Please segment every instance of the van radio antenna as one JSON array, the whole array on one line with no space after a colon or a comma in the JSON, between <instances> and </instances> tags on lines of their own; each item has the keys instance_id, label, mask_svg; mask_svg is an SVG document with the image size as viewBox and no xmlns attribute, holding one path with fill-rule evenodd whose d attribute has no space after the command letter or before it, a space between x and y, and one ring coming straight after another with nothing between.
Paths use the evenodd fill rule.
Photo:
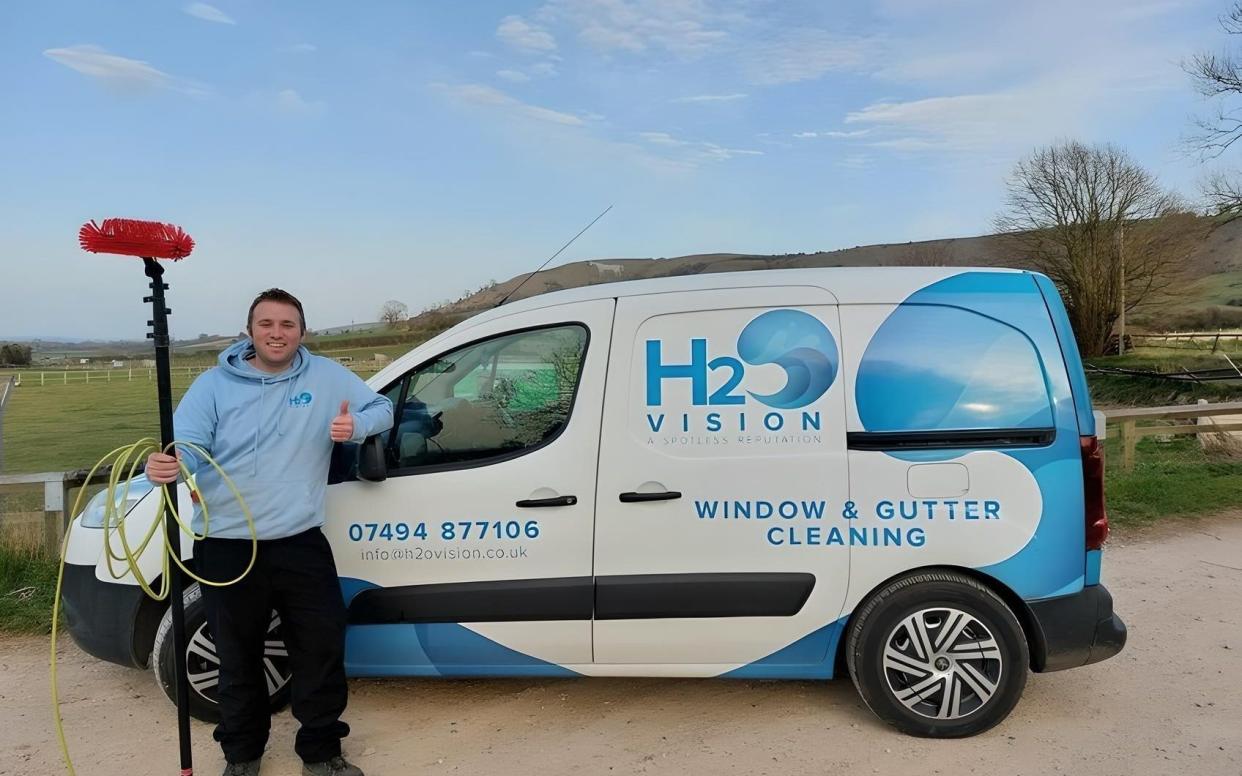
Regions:
<instances>
[{"instance_id":1,"label":"van radio antenna","mask_svg":"<svg viewBox=\"0 0 1242 776\"><path fill-rule=\"evenodd\" d=\"M550 257L538 268L527 276L521 283L501 299L494 307L498 307L502 305L511 297L535 275L539 272L558 256L613 208L611 204L593 220Z\"/></svg>"}]
</instances>

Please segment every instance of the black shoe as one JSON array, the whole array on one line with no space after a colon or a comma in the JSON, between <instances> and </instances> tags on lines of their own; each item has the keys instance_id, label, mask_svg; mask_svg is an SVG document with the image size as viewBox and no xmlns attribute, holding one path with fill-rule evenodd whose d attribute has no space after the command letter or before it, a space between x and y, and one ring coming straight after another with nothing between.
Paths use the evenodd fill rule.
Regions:
<instances>
[{"instance_id":1,"label":"black shoe","mask_svg":"<svg viewBox=\"0 0 1242 776\"><path fill-rule=\"evenodd\" d=\"M313 763L303 763L302 776L364 776L363 772L339 755L326 761Z\"/></svg>"},{"instance_id":2,"label":"black shoe","mask_svg":"<svg viewBox=\"0 0 1242 776\"><path fill-rule=\"evenodd\" d=\"M261 759L244 762L227 762L222 776L259 776L260 772Z\"/></svg>"}]
</instances>

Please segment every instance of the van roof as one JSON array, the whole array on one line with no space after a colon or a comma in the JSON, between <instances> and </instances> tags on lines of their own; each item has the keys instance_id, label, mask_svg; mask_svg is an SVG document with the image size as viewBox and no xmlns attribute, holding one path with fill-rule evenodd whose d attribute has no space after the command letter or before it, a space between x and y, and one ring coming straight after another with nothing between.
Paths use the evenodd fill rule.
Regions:
<instances>
[{"instance_id":1,"label":"van roof","mask_svg":"<svg viewBox=\"0 0 1242 776\"><path fill-rule=\"evenodd\" d=\"M895 304L903 301L913 291L949 277L968 272L1001 273L1023 272L1015 269L992 267L832 267L822 268L759 270L699 274L603 283L535 295L478 313L470 319L474 324L516 313L577 302L644 295L719 289L780 286L815 286L827 290L842 304L881 303Z\"/></svg>"},{"instance_id":2,"label":"van roof","mask_svg":"<svg viewBox=\"0 0 1242 776\"><path fill-rule=\"evenodd\" d=\"M992 267L833 267L823 268L760 270L697 274L605 283L540 294L479 312L419 345L408 353L394 360L367 381L374 386L383 386L392 378L403 373L437 347L442 340L466 329L515 314L579 302L646 295L724 289L783 286L811 286L825 289L841 304L898 304L920 289L949 277L969 272L996 273L1024 272L1016 269Z\"/></svg>"}]
</instances>

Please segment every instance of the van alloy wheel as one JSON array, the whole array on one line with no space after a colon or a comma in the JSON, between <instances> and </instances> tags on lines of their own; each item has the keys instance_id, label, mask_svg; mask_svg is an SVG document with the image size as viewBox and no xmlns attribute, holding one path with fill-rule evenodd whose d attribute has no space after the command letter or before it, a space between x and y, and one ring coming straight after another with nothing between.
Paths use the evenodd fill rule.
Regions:
<instances>
[{"instance_id":1,"label":"van alloy wheel","mask_svg":"<svg viewBox=\"0 0 1242 776\"><path fill-rule=\"evenodd\" d=\"M183 596L188 638L186 667L189 687L188 702L191 716L205 722L218 722L219 657L209 628L200 586L196 583L188 586ZM268 692L269 710L274 713L288 704L291 696L291 667L281 631L280 615L272 611L264 645L264 669ZM151 667L161 688L171 702L176 700L176 682L171 610L165 612L156 633L151 654Z\"/></svg>"},{"instance_id":2,"label":"van alloy wheel","mask_svg":"<svg viewBox=\"0 0 1242 776\"><path fill-rule=\"evenodd\" d=\"M904 619L893 629L885 647L883 667L889 689L904 706L919 715L940 720L952 720L967 716L987 703L995 694L1004 666L1002 654L994 637L984 624L966 612L953 608L929 608L917 611Z\"/></svg>"},{"instance_id":3,"label":"van alloy wheel","mask_svg":"<svg viewBox=\"0 0 1242 776\"><path fill-rule=\"evenodd\" d=\"M980 581L955 570L931 568L897 577L876 590L857 608L848 627L845 656L848 668L864 702L877 716L905 733L922 737L953 738L975 735L1000 723L1014 709L1025 685L1030 658L1028 640L1016 615L999 595Z\"/></svg>"},{"instance_id":4,"label":"van alloy wheel","mask_svg":"<svg viewBox=\"0 0 1242 776\"><path fill-rule=\"evenodd\" d=\"M187 676L191 690L212 704L218 703L219 662L214 641L204 620L188 639L186 656ZM264 647L264 672L269 696L274 696L287 685L291 677L287 649L280 634L280 616L273 610Z\"/></svg>"}]
</instances>

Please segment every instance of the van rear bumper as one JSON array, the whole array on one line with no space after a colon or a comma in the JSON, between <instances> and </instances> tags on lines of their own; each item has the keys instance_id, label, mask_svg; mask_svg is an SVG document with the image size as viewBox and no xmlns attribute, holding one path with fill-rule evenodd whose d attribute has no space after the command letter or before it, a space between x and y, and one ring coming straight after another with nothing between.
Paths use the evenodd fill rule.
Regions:
<instances>
[{"instance_id":1,"label":"van rear bumper","mask_svg":"<svg viewBox=\"0 0 1242 776\"><path fill-rule=\"evenodd\" d=\"M1074 595L1027 603L1032 629L1032 669L1037 672L1049 672L1073 668L1098 662L1117 654L1124 647L1127 636L1126 626L1114 612L1111 594L1103 585L1091 585Z\"/></svg>"}]
</instances>

